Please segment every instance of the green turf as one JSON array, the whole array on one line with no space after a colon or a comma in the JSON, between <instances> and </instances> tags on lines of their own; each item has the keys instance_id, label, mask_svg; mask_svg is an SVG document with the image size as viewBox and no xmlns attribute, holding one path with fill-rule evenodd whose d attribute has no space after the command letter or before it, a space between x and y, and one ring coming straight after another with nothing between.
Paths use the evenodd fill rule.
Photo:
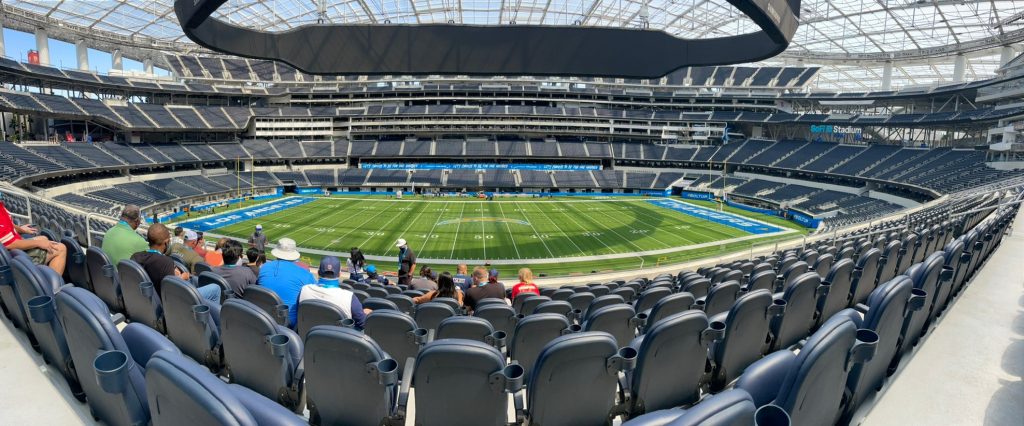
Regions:
<instances>
[{"instance_id":1,"label":"green turf","mask_svg":"<svg viewBox=\"0 0 1024 426\"><path fill-rule=\"evenodd\" d=\"M210 233L246 238L257 223L262 224L271 242L286 236L295 240L301 248L345 252L351 247L359 246L366 255L397 256L394 240L405 237L420 259L463 260L514 260L513 264L497 266L506 276L522 266L530 266L538 273L555 276L602 271L630 269L676 263L748 248L753 244L783 239L778 236L718 244L707 247L647 256L634 255L624 258L538 264L535 260L600 255L619 255L729 240L750 235L743 231L656 206L643 199L523 199L519 200L415 199L396 200L379 197L329 197L274 214L217 229ZM806 231L786 220L725 207L727 211L801 231L785 237L793 238ZM382 269L394 268L392 261L374 261ZM437 270L451 270L452 266L432 265ZM713 203L691 202L706 207L715 207ZM315 264L320 256L306 253Z\"/></svg>"}]
</instances>

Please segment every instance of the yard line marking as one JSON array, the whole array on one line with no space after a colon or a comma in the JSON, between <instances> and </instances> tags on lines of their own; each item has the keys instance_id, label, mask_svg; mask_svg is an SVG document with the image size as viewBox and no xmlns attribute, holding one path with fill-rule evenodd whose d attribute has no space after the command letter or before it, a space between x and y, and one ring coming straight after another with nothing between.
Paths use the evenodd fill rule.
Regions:
<instances>
[{"instance_id":1,"label":"yard line marking","mask_svg":"<svg viewBox=\"0 0 1024 426\"><path fill-rule=\"evenodd\" d=\"M361 228L366 224L375 219L380 215L389 210L393 206L388 206L383 209L381 209L378 213L367 219L359 225L351 229L347 232L341 236L336 239L340 240L344 238L350 234L354 231Z\"/></svg>"},{"instance_id":2,"label":"yard line marking","mask_svg":"<svg viewBox=\"0 0 1024 426\"><path fill-rule=\"evenodd\" d=\"M613 249L597 235L591 234L589 237L598 241L613 253L620 253ZM589 228L580 224L571 214L566 214L567 217L582 230L587 230ZM602 224L599 224L599 226L607 231L610 230ZM643 249L633 244L634 247L642 251ZM571 206L572 203L567 203L567 206ZM628 243L632 244L632 243L627 240L624 240ZM621 239L623 238L615 234ZM556 222L556 227L558 226Z\"/></svg>"},{"instance_id":3,"label":"yard line marking","mask_svg":"<svg viewBox=\"0 0 1024 426\"><path fill-rule=\"evenodd\" d=\"M462 220L465 210L465 205L469 203L464 202L462 205L462 209L459 215L459 220L457 223L457 227L454 240L453 238L452 248L449 259L454 259L454 253L456 246L458 242L458 235Z\"/></svg>"},{"instance_id":4,"label":"yard line marking","mask_svg":"<svg viewBox=\"0 0 1024 426\"><path fill-rule=\"evenodd\" d=\"M481 221L481 234L480 234L483 246L483 258L485 259L487 258L486 251L486 225L485 221ZM482 202L477 204L480 206L479 210L481 214L481 219L485 218L483 210L483 206Z\"/></svg>"},{"instance_id":5,"label":"yard line marking","mask_svg":"<svg viewBox=\"0 0 1024 426\"><path fill-rule=\"evenodd\" d=\"M323 215L318 219L308 224L303 226L296 231L300 232L314 226L318 224L322 221L327 219L331 219L339 213L346 211L346 206L340 206L335 208L333 213ZM323 234L318 232L311 236L297 243L297 247L298 246L314 238L318 237ZM310 209L315 212L319 209ZM306 214L302 217L305 218Z\"/></svg>"},{"instance_id":6,"label":"yard line marking","mask_svg":"<svg viewBox=\"0 0 1024 426\"><path fill-rule=\"evenodd\" d=\"M537 209L541 212L541 214L545 216L549 222L551 222L560 233L573 244L580 253L585 255L586 253L578 246L574 240L570 237L558 226L557 222L553 221L547 214L542 207L541 209Z\"/></svg>"},{"instance_id":7,"label":"yard line marking","mask_svg":"<svg viewBox=\"0 0 1024 426\"><path fill-rule=\"evenodd\" d=\"M427 236L426 240L420 248L422 252L426 252L426 249L429 243L432 239L433 232L441 218L447 212L447 208L450 203L446 203L444 207L440 208L441 212L435 220L433 225L428 233L426 234Z\"/></svg>"},{"instance_id":8,"label":"yard line marking","mask_svg":"<svg viewBox=\"0 0 1024 426\"><path fill-rule=\"evenodd\" d=\"M649 222L643 220L644 215L637 215L637 217L639 222L644 225L647 225L650 232L646 234L659 243L665 246L671 246L672 244L666 243L655 236L659 230L657 226L651 226ZM628 225L626 222L613 215L608 214L603 210L598 209L597 212L614 220L623 225ZM678 235L678 237L690 244L696 243L688 239L682 235ZM628 210L620 210L624 212Z\"/></svg>"},{"instance_id":9,"label":"yard line marking","mask_svg":"<svg viewBox=\"0 0 1024 426\"><path fill-rule=\"evenodd\" d=\"M635 243L619 234L619 233L615 231L611 228L606 226L602 223L598 222L599 227L604 229L605 231L609 231L620 239L624 241L628 244L631 245L641 251L645 250ZM570 203L566 205L574 209L582 214L584 213ZM589 216L584 214L585 216Z\"/></svg>"},{"instance_id":10,"label":"yard line marking","mask_svg":"<svg viewBox=\"0 0 1024 426\"><path fill-rule=\"evenodd\" d=\"M514 236L510 226L506 220L505 224L507 229L514 248L516 253L517 258L522 258L518 249L517 245L515 241L515 236ZM498 204L499 210L503 218L507 219L500 204ZM545 246L546 248L546 243Z\"/></svg>"},{"instance_id":11,"label":"yard line marking","mask_svg":"<svg viewBox=\"0 0 1024 426\"><path fill-rule=\"evenodd\" d=\"M530 226L534 233L537 239L541 241L547 251L552 258L556 257L550 249L544 240L541 236L536 228L533 224L529 219L524 210L519 207L517 203L514 203L514 206L521 212L523 217Z\"/></svg>"},{"instance_id":12,"label":"yard line marking","mask_svg":"<svg viewBox=\"0 0 1024 426\"><path fill-rule=\"evenodd\" d=\"M403 215L399 214L394 214L388 221L384 223L384 225L378 227L372 231L368 233L369 235L366 240L365 240L359 245L362 246L364 245L375 238L377 236L372 234L376 233L381 232L391 224L394 220ZM391 232L387 235L393 235Z\"/></svg>"},{"instance_id":13,"label":"yard line marking","mask_svg":"<svg viewBox=\"0 0 1024 426\"><path fill-rule=\"evenodd\" d=\"M409 221L405 229L399 237L404 239L404 236L409 230L412 226L419 218L427 208L424 206L419 212L413 220ZM383 255L387 256L395 246L393 244L389 244L387 249ZM419 248L422 250L422 247Z\"/></svg>"}]
</instances>

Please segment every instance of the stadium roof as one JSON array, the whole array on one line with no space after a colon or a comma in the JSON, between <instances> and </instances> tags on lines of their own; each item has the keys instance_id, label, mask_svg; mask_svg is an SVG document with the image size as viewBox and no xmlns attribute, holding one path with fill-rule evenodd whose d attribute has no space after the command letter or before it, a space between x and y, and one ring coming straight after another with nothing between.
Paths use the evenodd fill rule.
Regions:
<instances>
[{"instance_id":1,"label":"stadium roof","mask_svg":"<svg viewBox=\"0 0 1024 426\"><path fill-rule=\"evenodd\" d=\"M1024 0L876 0L803 0L800 10L800 26L788 51L765 64L822 64L827 66L819 76L818 86L851 89L874 88L881 75L881 60L892 59L897 66L892 79L895 87L948 81L952 74L952 56L959 51L969 54L967 79L989 78L998 66L998 54L991 49L1024 40ZM316 22L341 23L456 23L494 25L534 24L633 27L649 26L682 38L710 38L758 31L757 25L724 0L279 0L229 0L214 14L217 18L237 25L271 31L281 31ZM183 34L173 11L173 0L7 0L5 4L74 25L131 36L152 38L159 41L192 44ZM850 58L864 60L851 63Z\"/></svg>"}]
</instances>

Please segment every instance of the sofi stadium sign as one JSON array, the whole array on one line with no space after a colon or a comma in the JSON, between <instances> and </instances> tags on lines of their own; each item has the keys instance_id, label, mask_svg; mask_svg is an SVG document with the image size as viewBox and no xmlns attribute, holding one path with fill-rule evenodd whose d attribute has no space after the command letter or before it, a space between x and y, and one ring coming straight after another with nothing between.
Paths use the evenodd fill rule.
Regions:
<instances>
[{"instance_id":1,"label":"sofi stadium sign","mask_svg":"<svg viewBox=\"0 0 1024 426\"><path fill-rule=\"evenodd\" d=\"M811 125L810 128L811 133L824 134L858 135L863 134L863 128L859 127L847 126L823 125Z\"/></svg>"}]
</instances>

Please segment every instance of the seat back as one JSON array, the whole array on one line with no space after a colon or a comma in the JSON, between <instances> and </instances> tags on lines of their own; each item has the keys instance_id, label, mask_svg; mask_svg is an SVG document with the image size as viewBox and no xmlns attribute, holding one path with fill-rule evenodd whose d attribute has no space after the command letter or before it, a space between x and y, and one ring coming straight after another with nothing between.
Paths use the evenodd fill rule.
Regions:
<instances>
[{"instance_id":1,"label":"seat back","mask_svg":"<svg viewBox=\"0 0 1024 426\"><path fill-rule=\"evenodd\" d=\"M31 332L28 328L28 318L20 302L17 293L17 287L13 272L13 256L19 252L22 257L24 254L19 251L9 252L5 248L0 247L0 301L3 305L4 311L10 317L17 328Z\"/></svg>"},{"instance_id":2,"label":"seat back","mask_svg":"<svg viewBox=\"0 0 1024 426\"><path fill-rule=\"evenodd\" d=\"M126 315L131 322L139 322L147 325L161 332L165 331L163 320L163 306L159 295L145 270L137 263L129 259L124 259L117 265L118 272L121 282L121 286Z\"/></svg>"},{"instance_id":3,"label":"seat back","mask_svg":"<svg viewBox=\"0 0 1024 426\"><path fill-rule=\"evenodd\" d=\"M19 256L11 260L11 264L20 304L27 316L29 335L35 338L45 360L63 375L76 395L81 396L81 389L71 361L70 353L66 341L64 328L57 316L54 296L64 283L62 278L53 270L47 267L34 265L26 256Z\"/></svg>"},{"instance_id":4,"label":"seat back","mask_svg":"<svg viewBox=\"0 0 1024 426\"><path fill-rule=\"evenodd\" d=\"M829 273L834 262L834 256L826 253L819 256L817 260L813 266L814 271L818 273L820 276L825 277Z\"/></svg>"},{"instance_id":5,"label":"seat back","mask_svg":"<svg viewBox=\"0 0 1024 426\"><path fill-rule=\"evenodd\" d=\"M92 290L85 251L75 239L68 237L64 237L59 241L65 245L67 252L67 260L65 272L65 278L66 282L81 287Z\"/></svg>"},{"instance_id":6,"label":"seat back","mask_svg":"<svg viewBox=\"0 0 1024 426\"><path fill-rule=\"evenodd\" d=\"M903 239L898 266L896 272L898 274L905 272L914 262L916 249L917 250L918 237L915 233L910 233L903 238Z\"/></svg>"},{"instance_id":7,"label":"seat back","mask_svg":"<svg viewBox=\"0 0 1024 426\"><path fill-rule=\"evenodd\" d=\"M344 320L349 318L341 309L332 303L324 300L315 299L305 300L300 302L297 309L297 317L296 332L300 338L305 339L308 334L314 327L322 325L341 326Z\"/></svg>"},{"instance_id":8,"label":"seat back","mask_svg":"<svg viewBox=\"0 0 1024 426\"><path fill-rule=\"evenodd\" d=\"M704 334L710 324L705 314L698 310L690 310L669 316L654 324L641 339L637 348L638 352L637 364L630 377L631 397L629 412L633 415L694 403L699 399L702 382L704 375L708 347L712 340L711 334Z\"/></svg>"},{"instance_id":9,"label":"seat back","mask_svg":"<svg viewBox=\"0 0 1024 426\"><path fill-rule=\"evenodd\" d=\"M597 285L595 286L590 286L589 291L595 295L595 297L599 297L605 295L610 294L611 290L609 287L602 285Z\"/></svg>"},{"instance_id":10,"label":"seat back","mask_svg":"<svg viewBox=\"0 0 1024 426\"><path fill-rule=\"evenodd\" d=\"M783 289L791 283L798 277L804 274L809 270L808 262L798 261L792 263L788 266L780 270L780 274L782 279L780 284L782 289Z\"/></svg>"},{"instance_id":11,"label":"seat back","mask_svg":"<svg viewBox=\"0 0 1024 426\"><path fill-rule=\"evenodd\" d=\"M563 315L570 317L573 311L572 306L567 301L553 300L539 304L533 311L532 314L545 313L554 313Z\"/></svg>"},{"instance_id":12,"label":"seat back","mask_svg":"<svg viewBox=\"0 0 1024 426\"><path fill-rule=\"evenodd\" d=\"M770 269L754 273L748 280L747 289L748 292L754 291L762 289L770 292L774 291L774 288L777 277L775 271Z\"/></svg>"},{"instance_id":13,"label":"seat back","mask_svg":"<svg viewBox=\"0 0 1024 426\"><path fill-rule=\"evenodd\" d=\"M415 407L415 424L420 425L481 425L504 426L507 422L507 397L503 388L492 383L491 378L505 369L505 359L498 350L479 342L460 339L444 339L429 343L418 353L413 379L413 386L416 390ZM460 391L459 409L452 409L451 400L454 388Z\"/></svg>"},{"instance_id":14,"label":"seat back","mask_svg":"<svg viewBox=\"0 0 1024 426\"><path fill-rule=\"evenodd\" d=\"M673 293L669 287L659 287L661 286L647 289L640 294L634 304L634 310L637 312L643 312L652 308L658 301Z\"/></svg>"},{"instance_id":15,"label":"seat back","mask_svg":"<svg viewBox=\"0 0 1024 426\"><path fill-rule=\"evenodd\" d=\"M503 303L494 305L480 306L473 311L473 316L487 320L496 331L503 331L509 339L511 338L517 321L515 311L508 305Z\"/></svg>"},{"instance_id":16,"label":"seat back","mask_svg":"<svg viewBox=\"0 0 1024 426\"><path fill-rule=\"evenodd\" d=\"M817 302L816 295L822 279L815 273L804 273L785 288L782 297L786 302L786 306L784 315L772 318L771 328L775 337L772 348L777 350L789 347L808 335L814 324Z\"/></svg>"},{"instance_id":17,"label":"seat back","mask_svg":"<svg viewBox=\"0 0 1024 426\"><path fill-rule=\"evenodd\" d=\"M595 311L603 307L608 306L622 304L626 304L625 300L622 296L615 294L610 294L608 295L602 296L594 298L591 302L581 313L582 314L589 312Z\"/></svg>"},{"instance_id":18,"label":"seat back","mask_svg":"<svg viewBox=\"0 0 1024 426\"><path fill-rule=\"evenodd\" d=\"M131 354L129 348L111 320L109 308L99 297L83 288L71 287L56 293L57 313L64 328L68 346L78 378L93 414L107 424L145 424L150 420L144 380L144 366L136 364L132 356L116 360L115 354ZM97 363L103 372L119 373L119 377L123 378L123 393L108 392L98 379Z\"/></svg>"},{"instance_id":19,"label":"seat back","mask_svg":"<svg viewBox=\"0 0 1024 426\"><path fill-rule=\"evenodd\" d=\"M161 283L161 298L163 302L165 327L168 338L173 342L187 355L217 372L222 364L219 348L220 343L220 307L206 302L191 284L177 277L167 276Z\"/></svg>"},{"instance_id":20,"label":"seat back","mask_svg":"<svg viewBox=\"0 0 1024 426\"><path fill-rule=\"evenodd\" d=\"M716 284L709 292L708 296L704 299L702 308L709 317L728 311L737 298L740 291L740 286L738 282L732 281ZM699 299L697 304L701 304Z\"/></svg>"},{"instance_id":21,"label":"seat back","mask_svg":"<svg viewBox=\"0 0 1024 426\"><path fill-rule=\"evenodd\" d=\"M742 374L746 367L761 358L767 346L770 321L781 308L771 309L774 304L772 294L767 290L763 289L749 292L738 298L729 311L725 319L725 336L711 348L710 357L714 361L715 367L711 380L711 389L716 390L722 389Z\"/></svg>"},{"instance_id":22,"label":"seat back","mask_svg":"<svg viewBox=\"0 0 1024 426\"><path fill-rule=\"evenodd\" d=\"M591 302L595 299L595 294L588 292L578 292L569 297L568 301L574 310L578 309L584 311L588 308Z\"/></svg>"},{"instance_id":23,"label":"seat back","mask_svg":"<svg viewBox=\"0 0 1024 426\"><path fill-rule=\"evenodd\" d=\"M687 410L680 416L676 418L672 424L685 425L766 425L784 426L790 423L757 422L757 409L748 393L739 389L730 389L710 397L692 408Z\"/></svg>"},{"instance_id":24,"label":"seat back","mask_svg":"<svg viewBox=\"0 0 1024 426\"><path fill-rule=\"evenodd\" d=\"M235 385L229 385L179 354L163 351L154 355L147 365L145 376L149 407L152 414L152 425L157 426L191 424L251 425L263 424L290 425L303 424L302 419L263 397Z\"/></svg>"},{"instance_id":25,"label":"seat back","mask_svg":"<svg viewBox=\"0 0 1024 426\"><path fill-rule=\"evenodd\" d=\"M519 363L525 370L525 378L529 378L530 374L540 352L547 343L566 332L570 325L566 317L558 314L535 314L520 320L516 325L514 334L509 345L509 358Z\"/></svg>"},{"instance_id":26,"label":"seat back","mask_svg":"<svg viewBox=\"0 0 1024 426\"><path fill-rule=\"evenodd\" d=\"M220 303L229 298L235 297L235 295L229 284L225 278L211 271L204 271L206 272L196 273L197 279L197 288L212 284L216 285L221 289Z\"/></svg>"},{"instance_id":27,"label":"seat back","mask_svg":"<svg viewBox=\"0 0 1024 426\"><path fill-rule=\"evenodd\" d=\"M872 248L860 256L857 260L853 277L851 280L851 295L850 306L862 303L873 290L876 284L876 279L881 252L876 249Z\"/></svg>"},{"instance_id":28,"label":"seat back","mask_svg":"<svg viewBox=\"0 0 1024 426\"><path fill-rule=\"evenodd\" d=\"M609 295L613 295L621 297L624 301L631 302L636 294L636 290L630 287L619 287L611 292Z\"/></svg>"},{"instance_id":29,"label":"seat back","mask_svg":"<svg viewBox=\"0 0 1024 426\"><path fill-rule=\"evenodd\" d=\"M928 262L924 262L913 265L907 270L905 275L911 279L915 288L926 293L926 302L922 309L914 312L906 318L903 330L904 339L902 349L907 354L927 331L927 327L930 323L932 306L938 289L938 283L942 265L942 258L930 257Z\"/></svg>"},{"instance_id":30,"label":"seat back","mask_svg":"<svg viewBox=\"0 0 1024 426\"><path fill-rule=\"evenodd\" d=\"M648 329L663 319L682 312L693 309L695 302L693 295L685 292L674 293L660 299L646 314L646 328Z\"/></svg>"},{"instance_id":31,"label":"seat back","mask_svg":"<svg viewBox=\"0 0 1024 426\"><path fill-rule=\"evenodd\" d=\"M943 270L946 269L946 253L942 250L938 250L925 258L924 263L926 266L929 278L934 280L934 289L933 296L929 296L929 304L924 307L929 310L929 318L926 327L933 323L940 313L944 308L952 289L952 275L956 272L951 269L946 274L949 278L943 280Z\"/></svg>"},{"instance_id":32,"label":"seat back","mask_svg":"<svg viewBox=\"0 0 1024 426\"><path fill-rule=\"evenodd\" d=\"M385 310L372 312L365 318L364 333L369 336L387 353L394 359L403 365L408 358L415 358L420 348L420 345L426 341L427 331L418 327L413 318L406 314L394 311ZM404 373L400 370L399 377Z\"/></svg>"},{"instance_id":33,"label":"seat back","mask_svg":"<svg viewBox=\"0 0 1024 426\"><path fill-rule=\"evenodd\" d=\"M835 263L825 276L825 280L828 284L828 291L819 298L817 307L819 314L817 322L819 324L841 310L849 306L851 297L851 283L855 263L847 258Z\"/></svg>"},{"instance_id":34,"label":"seat back","mask_svg":"<svg viewBox=\"0 0 1024 426\"><path fill-rule=\"evenodd\" d=\"M112 264L108 256L99 247L93 246L87 249L86 253L88 269L93 292L110 307L112 311L119 312L123 310L123 304L121 296L119 277L117 273L116 266Z\"/></svg>"},{"instance_id":35,"label":"seat back","mask_svg":"<svg viewBox=\"0 0 1024 426\"><path fill-rule=\"evenodd\" d=\"M494 330L490 323L484 319L470 316L457 316L447 318L441 321L437 329L435 339L464 339L477 341L487 343L487 338L493 334Z\"/></svg>"},{"instance_id":36,"label":"seat back","mask_svg":"<svg viewBox=\"0 0 1024 426\"><path fill-rule=\"evenodd\" d=\"M371 297L361 302L363 308L373 310L391 310L400 311L399 307L393 302L387 299L378 297Z\"/></svg>"},{"instance_id":37,"label":"seat back","mask_svg":"<svg viewBox=\"0 0 1024 426\"><path fill-rule=\"evenodd\" d=\"M296 370L302 358L302 343L297 334L283 326L278 325L264 310L252 303L241 299L230 299L222 306L221 317L221 333L225 368L231 381L242 385L293 410L300 409L298 396L288 390L294 385L302 386L294 380L302 378L296 376Z\"/></svg>"},{"instance_id":38,"label":"seat back","mask_svg":"<svg viewBox=\"0 0 1024 426\"><path fill-rule=\"evenodd\" d=\"M400 363L390 358L372 338L356 330L335 326L318 326L309 331L305 341L304 365L306 374L307 406L310 412L310 424L380 424L391 415L395 401L396 388Z\"/></svg>"},{"instance_id":39,"label":"seat back","mask_svg":"<svg viewBox=\"0 0 1024 426\"><path fill-rule=\"evenodd\" d=\"M519 293L513 301L512 307L517 314L527 314L521 310L523 305L527 300L536 297L541 297L534 293ZM571 294L575 294L569 289L560 289L565 290L566 300Z\"/></svg>"},{"instance_id":40,"label":"seat back","mask_svg":"<svg viewBox=\"0 0 1024 426\"><path fill-rule=\"evenodd\" d=\"M417 306L416 312L414 317L418 326L428 330L436 330L442 320L456 315L456 311L450 306L446 304L438 302L428 302Z\"/></svg>"},{"instance_id":41,"label":"seat back","mask_svg":"<svg viewBox=\"0 0 1024 426\"><path fill-rule=\"evenodd\" d=\"M881 253L880 261L885 263L877 269L877 283L883 283L889 281L898 274L900 251L902 247L902 240L894 240L886 243Z\"/></svg>"},{"instance_id":42,"label":"seat back","mask_svg":"<svg viewBox=\"0 0 1024 426\"><path fill-rule=\"evenodd\" d=\"M531 424L589 424L593 425L609 423L611 411L615 402L618 370L609 368L609 361L619 352L614 338L606 333L594 332L582 332L557 337L544 347L531 374L528 396L529 418Z\"/></svg>"},{"instance_id":43,"label":"seat back","mask_svg":"<svg viewBox=\"0 0 1024 426\"><path fill-rule=\"evenodd\" d=\"M525 315L529 315L533 313L537 306L543 303L548 302L553 300L548 297L544 296L537 296L535 297L529 298L523 301L520 313Z\"/></svg>"},{"instance_id":44,"label":"seat back","mask_svg":"<svg viewBox=\"0 0 1024 426\"><path fill-rule=\"evenodd\" d=\"M963 237L959 237L949 242L943 247L943 251L946 255L945 262L945 267L953 270L953 275L951 281L951 285L950 294L946 302L947 303L956 295L960 292L964 283L969 259L964 257L964 244Z\"/></svg>"},{"instance_id":45,"label":"seat back","mask_svg":"<svg viewBox=\"0 0 1024 426\"><path fill-rule=\"evenodd\" d=\"M576 293L570 289L558 289L553 291L550 295L546 295L552 299L550 300L555 300L568 301L568 298Z\"/></svg>"},{"instance_id":46,"label":"seat back","mask_svg":"<svg viewBox=\"0 0 1024 426\"><path fill-rule=\"evenodd\" d=\"M616 341L618 346L626 346L632 341L636 334L637 324L635 318L635 312L631 306L627 305L614 305L607 306L586 314L586 318L582 325L583 331L601 331L610 334Z\"/></svg>"},{"instance_id":47,"label":"seat back","mask_svg":"<svg viewBox=\"0 0 1024 426\"><path fill-rule=\"evenodd\" d=\"M399 311L412 315L411 314L415 312L415 304L412 298L406 295L402 294L391 294L387 296L386 300L388 300L395 304Z\"/></svg>"},{"instance_id":48,"label":"seat back","mask_svg":"<svg viewBox=\"0 0 1024 426\"><path fill-rule=\"evenodd\" d=\"M265 287L259 285L247 287L243 295L243 300L247 301L258 307L264 311L280 325L287 326L289 313L288 312L289 306L285 305L278 295L273 291Z\"/></svg>"}]
</instances>

